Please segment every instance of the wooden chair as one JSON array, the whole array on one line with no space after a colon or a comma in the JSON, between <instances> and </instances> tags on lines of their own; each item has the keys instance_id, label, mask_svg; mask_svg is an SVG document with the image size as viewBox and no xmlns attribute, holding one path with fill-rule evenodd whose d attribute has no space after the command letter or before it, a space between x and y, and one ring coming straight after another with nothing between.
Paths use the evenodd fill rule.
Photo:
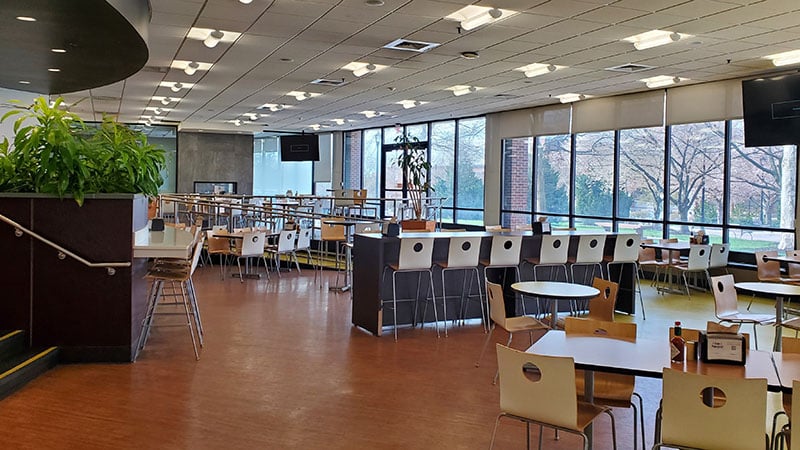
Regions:
<instances>
[{"instance_id":1,"label":"wooden chair","mask_svg":"<svg viewBox=\"0 0 800 450\"><path fill-rule=\"evenodd\" d=\"M217 237L214 237L215 230L207 230L207 253L209 256L209 262L212 255L218 255L220 258L220 269L221 277L224 281L225 277L224 271L227 264L227 260L229 256L233 255L231 248L230 239Z\"/></svg>"},{"instance_id":2,"label":"wooden chair","mask_svg":"<svg viewBox=\"0 0 800 450\"><path fill-rule=\"evenodd\" d=\"M744 313L740 313L738 309L738 300L734 284L734 279L733 275L728 274L711 278L711 285L715 303L715 315L720 322L736 323L740 324L749 323L753 325L755 348L758 349L757 330L757 326L775 321L775 315L766 314Z\"/></svg>"},{"instance_id":3,"label":"wooden chair","mask_svg":"<svg viewBox=\"0 0 800 450\"><path fill-rule=\"evenodd\" d=\"M589 403L578 401L576 393L574 363L573 358L536 355L515 350L497 343L497 354L500 377L500 407L501 411L496 420L490 443L490 450L493 446L500 421L504 416L526 423L527 436L530 436L530 423L580 435L583 439L584 449L588 449L588 439L583 430L602 413L607 413L611 420L613 446L616 450L616 431L614 417L610 409ZM539 442L541 449L542 435L540 431Z\"/></svg>"},{"instance_id":4,"label":"wooden chair","mask_svg":"<svg viewBox=\"0 0 800 450\"><path fill-rule=\"evenodd\" d=\"M530 343L533 343L532 331L539 330L548 330L549 327L533 317L525 315L514 317L506 317L505 302L504 302L502 286L498 284L486 281L486 293L488 301L489 313L491 324L479 357L474 366L479 367L482 358L491 340L495 327L499 327L507 332L509 336L505 346L510 346L514 333L525 331L529 334ZM497 372L493 380L493 384L497 382Z\"/></svg>"},{"instance_id":5,"label":"wooden chair","mask_svg":"<svg viewBox=\"0 0 800 450\"><path fill-rule=\"evenodd\" d=\"M661 436L653 448L672 447L729 450L752 450L760 448L768 448L769 441L765 432L767 393L767 380L724 377L694 374L664 367ZM724 395L724 404L709 406L704 402L705 392L711 395L720 390Z\"/></svg>"},{"instance_id":6,"label":"wooden chair","mask_svg":"<svg viewBox=\"0 0 800 450\"><path fill-rule=\"evenodd\" d=\"M766 282L791 283L800 283L800 279L789 277L782 277L781 274L780 262L776 261L768 261L764 258L772 256L777 256L777 251L755 252L755 259L757 267L757 276L759 281ZM746 309L749 311L756 294L753 295Z\"/></svg>"},{"instance_id":7,"label":"wooden chair","mask_svg":"<svg viewBox=\"0 0 800 450\"><path fill-rule=\"evenodd\" d=\"M598 295L588 301L588 314L586 318L597 320L612 322L614 321L614 316L615 306L619 288L619 284L610 281L595 277L591 285L600 291ZM564 318L559 317L557 321L556 328L564 329ZM549 325L549 316L541 320Z\"/></svg>"},{"instance_id":8,"label":"wooden chair","mask_svg":"<svg viewBox=\"0 0 800 450\"><path fill-rule=\"evenodd\" d=\"M629 408L633 409L633 425L634 449L637 448L637 439L640 434L643 449L645 445L645 433L643 403L641 395L635 392L635 377L631 375L624 375L598 372L594 374L594 403L608 407ZM594 334L602 336L636 341L637 333L637 323L628 323L607 321L573 317L567 317L565 321L565 333L570 334ZM575 370L576 389L580 400L583 399L584 385L584 374L582 370ZM638 399L638 408L633 399ZM641 432L637 431L641 425ZM639 419L637 424L637 415Z\"/></svg>"}]
</instances>

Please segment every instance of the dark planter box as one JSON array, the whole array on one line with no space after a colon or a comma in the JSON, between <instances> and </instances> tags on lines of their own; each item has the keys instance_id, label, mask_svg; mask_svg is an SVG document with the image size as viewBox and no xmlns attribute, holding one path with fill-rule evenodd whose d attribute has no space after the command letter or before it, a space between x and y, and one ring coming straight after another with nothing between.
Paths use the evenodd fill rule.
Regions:
<instances>
[{"instance_id":1,"label":"dark planter box","mask_svg":"<svg viewBox=\"0 0 800 450\"><path fill-rule=\"evenodd\" d=\"M0 272L3 282L3 293L0 305L0 330L26 330L33 346L58 346L61 350L61 360L65 362L115 362L132 361L145 312L146 282L143 278L146 268L146 260L133 258L133 232L147 225L147 201L144 196L129 194L103 194L87 197L83 206L79 207L74 200L35 194L0 194L0 214L93 263L116 262L131 262L131 267L117 268L115 275L109 275L105 268L92 268L68 256L61 260L56 249L26 234L18 238L12 225L0 221L0 248L4 249L0 263Z\"/></svg>"}]
</instances>

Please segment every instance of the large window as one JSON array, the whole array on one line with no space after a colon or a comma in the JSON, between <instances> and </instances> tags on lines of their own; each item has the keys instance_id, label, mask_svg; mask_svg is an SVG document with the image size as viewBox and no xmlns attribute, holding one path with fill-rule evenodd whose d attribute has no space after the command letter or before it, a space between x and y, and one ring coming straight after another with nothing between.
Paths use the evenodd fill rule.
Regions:
<instances>
[{"instance_id":1,"label":"large window","mask_svg":"<svg viewBox=\"0 0 800 450\"><path fill-rule=\"evenodd\" d=\"M550 214L558 214L565 215L569 213L571 157L571 142L570 135L555 135L553 136L542 136L536 138L535 178L535 198L534 207L536 213L545 215Z\"/></svg>"},{"instance_id":2,"label":"large window","mask_svg":"<svg viewBox=\"0 0 800 450\"><path fill-rule=\"evenodd\" d=\"M729 242L733 251L742 252L776 249L793 249L797 187L797 150L795 146L747 148L744 144L742 120L731 120L623 130L507 139L503 141L501 223L508 227L529 223L538 215L547 215L555 227L569 226L582 229L635 232L646 238L670 237L686 240L692 232L703 230L712 242Z\"/></svg>"},{"instance_id":3,"label":"large window","mask_svg":"<svg viewBox=\"0 0 800 450\"><path fill-rule=\"evenodd\" d=\"M433 217L433 209L427 210L428 218L450 223L483 225L485 147L485 118L481 117L365 130L357 132L350 132L345 138L345 160L352 160L355 152L354 133L361 133L361 186L367 189L371 197L382 197L390 199L406 197L403 182L403 175L395 163L399 155L396 139L405 132L410 137L427 143L428 159L431 163L429 181L433 189L428 196L435 198L444 198L440 216ZM345 161L343 168L343 180L352 186L357 175L353 173L355 164ZM387 201L382 216L401 215L400 204Z\"/></svg>"},{"instance_id":4,"label":"large window","mask_svg":"<svg viewBox=\"0 0 800 450\"><path fill-rule=\"evenodd\" d=\"M253 182L253 195L281 195L290 190L294 193L307 194L312 194L313 163L309 161L299 162L281 162L277 137L266 137L254 139Z\"/></svg>"}]
</instances>

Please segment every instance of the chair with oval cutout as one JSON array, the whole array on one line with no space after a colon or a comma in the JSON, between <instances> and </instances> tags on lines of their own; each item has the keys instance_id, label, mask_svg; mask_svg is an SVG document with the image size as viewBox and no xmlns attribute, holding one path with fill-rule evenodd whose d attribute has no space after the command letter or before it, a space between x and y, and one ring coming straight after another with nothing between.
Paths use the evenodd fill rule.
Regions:
<instances>
[{"instance_id":1,"label":"chair with oval cutout","mask_svg":"<svg viewBox=\"0 0 800 450\"><path fill-rule=\"evenodd\" d=\"M478 292L478 300L481 310L481 317L485 327L487 319L485 313L484 303L480 285L479 260L480 246L482 238L480 236L464 237L449 237L447 260L435 263L441 268L442 295L444 314L444 330L447 337L447 300L445 276L447 272L459 271L465 275L459 297L460 301L458 317L463 320L465 313L465 301L468 309L473 279L477 286Z\"/></svg>"},{"instance_id":2,"label":"chair with oval cutout","mask_svg":"<svg viewBox=\"0 0 800 450\"><path fill-rule=\"evenodd\" d=\"M615 238L614 250L612 256L605 256L607 280L611 280L612 276L611 270L613 266L620 264L619 277L616 283L621 284L624 266L629 264L634 266L633 269L634 284L633 286L634 306L636 294L638 293L643 319L647 319L641 290L638 267L638 261L641 238L638 234L618 234Z\"/></svg>"},{"instance_id":3,"label":"chair with oval cutout","mask_svg":"<svg viewBox=\"0 0 800 450\"><path fill-rule=\"evenodd\" d=\"M497 343L497 354L500 377L500 413L497 417L490 442L490 449L493 447L500 420L505 417L521 421L526 423L527 436L530 436L530 423L576 434L582 437L584 449L588 449L588 439L583 430L601 414L605 413L610 417L613 445L616 450L616 431L613 413L607 408L584 402L578 401L576 393L574 360L569 357L559 357L539 355L518 351ZM542 435L540 430L539 443L541 449Z\"/></svg>"},{"instance_id":4,"label":"chair with oval cutout","mask_svg":"<svg viewBox=\"0 0 800 450\"><path fill-rule=\"evenodd\" d=\"M405 273L418 273L416 295L412 298L399 301L414 302L413 320L416 320L417 305L419 298L419 292L422 282L421 278L422 274L427 272L429 280L426 295L430 292L434 308L434 315L437 338L439 334L439 328L435 292L433 288L432 261L434 238L400 238L399 258L397 262L388 264L384 267L382 278L385 278L387 269L392 273L392 300L381 300L382 309L391 306L393 314L393 329L395 341L397 341L397 275Z\"/></svg>"}]
</instances>

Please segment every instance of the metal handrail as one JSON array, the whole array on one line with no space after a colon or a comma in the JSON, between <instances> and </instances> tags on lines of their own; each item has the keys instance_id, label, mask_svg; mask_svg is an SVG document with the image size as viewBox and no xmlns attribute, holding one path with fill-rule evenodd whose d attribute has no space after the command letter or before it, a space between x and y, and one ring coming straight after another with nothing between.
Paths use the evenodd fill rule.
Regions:
<instances>
[{"instance_id":1,"label":"metal handrail","mask_svg":"<svg viewBox=\"0 0 800 450\"><path fill-rule=\"evenodd\" d=\"M62 260L69 256L87 266L93 268L97 267L106 268L109 276L116 273L115 267L130 267L132 262L113 262L93 263L78 255L66 249L16 222L1 214L0 215L0 221L4 222L15 228L15 236L20 237L27 234L57 250L59 259Z\"/></svg>"}]
</instances>

